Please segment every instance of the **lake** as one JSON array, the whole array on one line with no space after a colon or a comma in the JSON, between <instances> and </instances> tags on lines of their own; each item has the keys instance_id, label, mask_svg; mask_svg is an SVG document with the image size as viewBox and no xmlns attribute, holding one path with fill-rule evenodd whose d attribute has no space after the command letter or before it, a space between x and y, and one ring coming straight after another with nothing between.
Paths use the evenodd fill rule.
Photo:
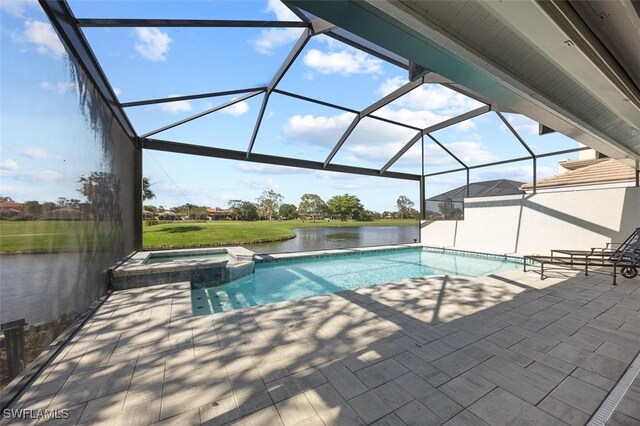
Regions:
<instances>
[{"instance_id":1,"label":"lake","mask_svg":"<svg viewBox=\"0 0 640 426\"><path fill-rule=\"evenodd\" d=\"M30 324L57 319L62 313L74 311L82 312L94 300L101 294L103 276L88 274L88 270L100 271L105 268L88 268L87 263L97 259L88 258L87 253L52 253L44 254L0 255L0 322L23 318ZM324 227L295 229L296 238L278 242L249 245L244 246L258 253L273 253L394 244L410 243L419 238L418 226L372 226L370 227Z\"/></svg>"},{"instance_id":2,"label":"lake","mask_svg":"<svg viewBox=\"0 0 640 426\"><path fill-rule=\"evenodd\" d=\"M257 253L276 253L330 249L411 243L419 239L419 227L415 226L398 226L324 227L304 228L294 229L296 237L289 240L268 243L246 244L245 247Z\"/></svg>"}]
</instances>

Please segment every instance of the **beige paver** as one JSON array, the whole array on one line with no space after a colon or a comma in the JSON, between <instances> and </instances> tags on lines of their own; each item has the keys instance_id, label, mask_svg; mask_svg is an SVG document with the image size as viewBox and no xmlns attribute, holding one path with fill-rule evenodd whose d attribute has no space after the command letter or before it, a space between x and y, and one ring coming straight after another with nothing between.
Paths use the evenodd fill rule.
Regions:
<instances>
[{"instance_id":1,"label":"beige paver","mask_svg":"<svg viewBox=\"0 0 640 426\"><path fill-rule=\"evenodd\" d=\"M480 425L485 424L585 424L640 350L640 287L637 280L623 280L615 287L603 276L584 276L573 270L540 282L536 275L515 271L487 278L440 277L420 278L284 303L193 318L189 282L115 292L10 408L73 409L71 423L144 424L303 424L311 425L414 424ZM640 383L635 383L612 420L612 424L639 423Z\"/></svg>"}]
</instances>

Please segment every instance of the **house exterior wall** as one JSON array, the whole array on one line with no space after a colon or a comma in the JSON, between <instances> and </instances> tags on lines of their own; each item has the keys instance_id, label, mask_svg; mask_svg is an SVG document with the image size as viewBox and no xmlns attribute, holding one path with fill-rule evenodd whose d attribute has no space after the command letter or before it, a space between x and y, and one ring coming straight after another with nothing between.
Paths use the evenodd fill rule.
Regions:
<instances>
[{"instance_id":1,"label":"house exterior wall","mask_svg":"<svg viewBox=\"0 0 640 426\"><path fill-rule=\"evenodd\" d=\"M640 188L636 187L625 188L569 190L512 196L465 199L465 219L458 221L423 221L421 225L421 242L427 246L450 247L484 252L522 254L548 254L552 248L585 249L604 246L608 242L622 242L636 227L640 227Z\"/></svg>"}]
</instances>

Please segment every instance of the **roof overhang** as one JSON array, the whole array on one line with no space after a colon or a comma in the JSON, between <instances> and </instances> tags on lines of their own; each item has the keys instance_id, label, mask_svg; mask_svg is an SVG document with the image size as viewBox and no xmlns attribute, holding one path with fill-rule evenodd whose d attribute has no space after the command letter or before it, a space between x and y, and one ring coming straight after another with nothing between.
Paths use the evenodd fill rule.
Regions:
<instances>
[{"instance_id":1,"label":"roof overhang","mask_svg":"<svg viewBox=\"0 0 640 426\"><path fill-rule=\"evenodd\" d=\"M640 54L632 49L634 36L640 38L640 17L628 0L604 2L612 16L627 20L628 31L620 31L607 39L599 38L585 23L569 2L553 0L544 3L531 0L515 2L446 1L370 0L355 1L285 0L290 6L298 7L426 68L491 100L503 110L519 112L541 123L613 158L626 159L630 165L640 158L640 90L623 65L615 57L607 44L617 41L618 57L622 55L632 62L640 58Z\"/></svg>"}]
</instances>

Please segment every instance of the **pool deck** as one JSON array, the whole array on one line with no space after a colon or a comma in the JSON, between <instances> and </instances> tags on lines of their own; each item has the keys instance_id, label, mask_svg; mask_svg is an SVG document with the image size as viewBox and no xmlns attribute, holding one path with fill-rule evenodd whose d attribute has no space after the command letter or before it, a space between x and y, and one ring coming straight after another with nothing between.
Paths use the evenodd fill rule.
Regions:
<instances>
[{"instance_id":1,"label":"pool deck","mask_svg":"<svg viewBox=\"0 0 640 426\"><path fill-rule=\"evenodd\" d=\"M587 277L572 271L556 271L542 282L534 272L512 271L482 278L438 277L414 279L278 304L193 318L188 282L115 292L11 408L36 409L69 409L70 418L59 421L63 424L165 424L321 425L382 424L413 425L586 424L640 351L640 281L621 279L618 286L611 286L611 277L594 273ZM610 424L632 424L640 422L640 384L637 379Z\"/></svg>"}]
</instances>

